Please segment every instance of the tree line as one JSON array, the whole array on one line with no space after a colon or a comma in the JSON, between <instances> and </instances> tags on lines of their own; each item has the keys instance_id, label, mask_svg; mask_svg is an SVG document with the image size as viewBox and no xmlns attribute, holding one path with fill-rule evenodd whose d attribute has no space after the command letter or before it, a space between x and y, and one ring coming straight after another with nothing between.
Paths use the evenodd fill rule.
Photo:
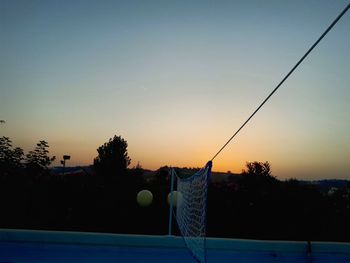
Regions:
<instances>
[{"instance_id":1,"label":"tree line","mask_svg":"<svg viewBox=\"0 0 350 263\"><path fill-rule=\"evenodd\" d=\"M48 143L44 140L39 141L36 145L34 149L30 151L25 155L23 150L19 147L13 147L11 139L8 137L4 136L0 138L0 175L16 175L20 174L27 173L31 175L41 175L49 172L49 167L54 160L55 160L55 156L51 157L48 155L49 153L48 149L49 147Z\"/></svg>"},{"instance_id":2,"label":"tree line","mask_svg":"<svg viewBox=\"0 0 350 263\"><path fill-rule=\"evenodd\" d=\"M168 220L168 209L167 196L170 190L169 167L162 167L155 171L144 170L139 163L136 167L128 168L131 161L127 149L127 141L119 136L114 136L97 149L97 157L93 160L92 173L82 173L78 175L61 174L52 175L49 168L55 158L49 155L49 144L45 141L39 141L32 151L25 154L21 148L12 146L12 141L7 137L0 138L0 204L1 208L0 228L15 228L84 231L137 234L167 234ZM218 237L263 239L297 240L350 241L350 207L349 188L340 190L331 195L326 195L313 185L307 185L295 179L280 181L272 174L270 162L247 162L241 174L228 174L225 180L210 183L208 193L208 220L207 231L209 236ZM155 198L149 207L139 207L136 201L137 192L144 189L150 190ZM177 168L179 174L193 173L196 169L187 169ZM178 231L174 222L175 233Z\"/></svg>"}]
</instances>

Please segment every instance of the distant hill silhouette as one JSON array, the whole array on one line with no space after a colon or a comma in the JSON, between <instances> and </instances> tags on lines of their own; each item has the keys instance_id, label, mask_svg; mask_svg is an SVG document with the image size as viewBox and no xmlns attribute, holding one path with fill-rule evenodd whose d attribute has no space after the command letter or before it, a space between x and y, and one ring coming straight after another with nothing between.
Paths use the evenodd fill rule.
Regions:
<instances>
[{"instance_id":1,"label":"distant hill silhouette","mask_svg":"<svg viewBox=\"0 0 350 263\"><path fill-rule=\"evenodd\" d=\"M323 179L325 180L307 181L304 180L299 182L305 184L310 184L316 186L322 193L326 193L327 192L332 188L334 187L340 189L346 189L350 182L349 180L341 179Z\"/></svg>"},{"instance_id":2,"label":"distant hill silhouette","mask_svg":"<svg viewBox=\"0 0 350 263\"><path fill-rule=\"evenodd\" d=\"M64 167L58 166L60 167L52 167L50 170L51 174L54 175L59 175L63 174L68 175L78 175L82 174L82 175L86 174L93 175L94 173L94 172L91 166L78 166Z\"/></svg>"},{"instance_id":3,"label":"distant hill silhouette","mask_svg":"<svg viewBox=\"0 0 350 263\"><path fill-rule=\"evenodd\" d=\"M326 193L333 187L340 189L345 189L350 184L350 180L340 179L325 179L321 180L299 180L300 183L306 185L312 185L317 187L322 193ZM77 166L65 167L57 166L50 169L52 175L63 175L61 174L70 175L94 175L94 171L92 166ZM218 172L212 171L212 183L222 182L226 181L233 177L240 176L240 174L232 173ZM146 178L151 178L156 176L158 170L153 171L151 170L141 169L144 171L143 176ZM192 169L184 168L178 168L187 171Z\"/></svg>"}]
</instances>

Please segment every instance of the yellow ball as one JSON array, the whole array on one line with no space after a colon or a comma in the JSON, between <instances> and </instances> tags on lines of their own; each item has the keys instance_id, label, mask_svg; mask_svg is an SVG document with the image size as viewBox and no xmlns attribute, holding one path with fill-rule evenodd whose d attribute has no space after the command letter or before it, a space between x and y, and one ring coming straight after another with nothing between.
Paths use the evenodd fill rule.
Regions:
<instances>
[{"instance_id":1,"label":"yellow ball","mask_svg":"<svg viewBox=\"0 0 350 263\"><path fill-rule=\"evenodd\" d=\"M145 207L149 206L152 203L153 199L153 195L151 191L147 190L141 190L137 195L137 202L140 206Z\"/></svg>"},{"instance_id":2,"label":"yellow ball","mask_svg":"<svg viewBox=\"0 0 350 263\"><path fill-rule=\"evenodd\" d=\"M182 196L181 192L175 191L172 192L173 194L173 206L177 207L176 206L182 201ZM171 191L168 195L167 200L168 204L170 205L171 196Z\"/></svg>"}]
</instances>

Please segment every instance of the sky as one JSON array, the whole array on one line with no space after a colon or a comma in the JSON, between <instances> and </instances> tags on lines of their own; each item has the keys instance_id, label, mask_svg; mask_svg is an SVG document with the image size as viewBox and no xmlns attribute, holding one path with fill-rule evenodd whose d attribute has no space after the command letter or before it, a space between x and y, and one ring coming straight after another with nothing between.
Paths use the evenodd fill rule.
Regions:
<instances>
[{"instance_id":1,"label":"sky","mask_svg":"<svg viewBox=\"0 0 350 263\"><path fill-rule=\"evenodd\" d=\"M7 122L0 125L0 136L10 136L14 146L22 147L26 152L34 148L38 140L47 140L50 146L50 154L57 157L56 166L64 153L72 156L67 165L89 165L97 155L96 149L115 135L119 135L128 141L128 152L132 160L131 167L139 162L144 168L155 169L165 165L186 167L200 167L205 165L257 107L323 32L348 3L341 0L274 1L34 1L0 0L0 118ZM262 109L213 162L213 170L240 173L248 161L270 161L273 175L280 179L293 178L301 179L350 178L350 71L350 12L348 12Z\"/></svg>"}]
</instances>

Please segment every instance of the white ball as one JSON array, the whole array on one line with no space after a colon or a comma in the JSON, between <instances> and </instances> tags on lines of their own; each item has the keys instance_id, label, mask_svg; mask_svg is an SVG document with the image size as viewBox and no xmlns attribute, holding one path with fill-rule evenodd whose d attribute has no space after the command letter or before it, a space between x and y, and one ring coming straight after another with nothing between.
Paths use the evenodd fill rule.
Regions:
<instances>
[{"instance_id":1,"label":"white ball","mask_svg":"<svg viewBox=\"0 0 350 263\"><path fill-rule=\"evenodd\" d=\"M173 194L173 206L175 206L175 207L182 202L182 196L181 192L175 191L172 192ZM170 205L171 196L171 191L168 195L167 200L168 204Z\"/></svg>"},{"instance_id":2,"label":"white ball","mask_svg":"<svg viewBox=\"0 0 350 263\"><path fill-rule=\"evenodd\" d=\"M141 190L137 195L137 202L140 206L145 207L149 206L152 203L153 199L153 195L151 191L147 190Z\"/></svg>"}]
</instances>

